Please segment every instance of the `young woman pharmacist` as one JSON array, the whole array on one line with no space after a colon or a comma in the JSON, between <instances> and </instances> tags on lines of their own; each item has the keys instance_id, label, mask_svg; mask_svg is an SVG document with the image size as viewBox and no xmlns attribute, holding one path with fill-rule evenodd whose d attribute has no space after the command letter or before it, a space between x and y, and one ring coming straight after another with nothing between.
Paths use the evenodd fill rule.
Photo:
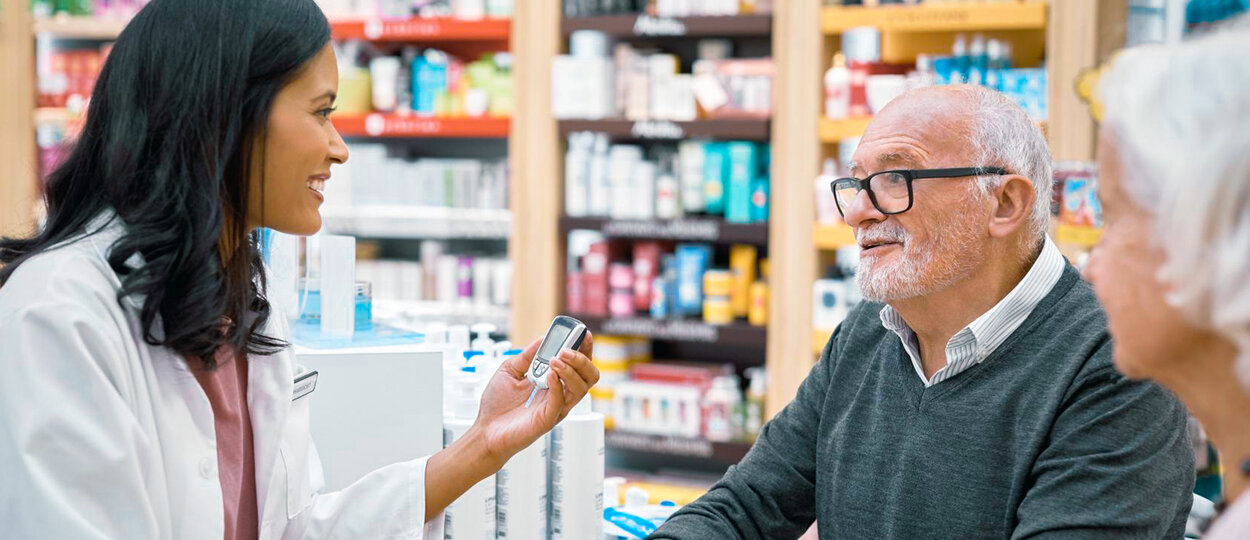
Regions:
<instances>
[{"instance_id":1,"label":"young woman pharmacist","mask_svg":"<svg viewBox=\"0 0 1250 540\"><path fill-rule=\"evenodd\" d=\"M436 517L452 501L558 423L599 378L589 359L590 340L578 351L566 351L552 365L550 388L531 408L522 407L532 387L523 375L538 343L507 363L490 383L471 432L439 454L378 469L338 493L317 493L312 481L307 406L292 400L295 368L282 316L270 312L253 232L262 226L293 234L312 234L320 228L319 208L331 165L348 160L347 148L329 121L338 81L328 22L312 0L153 0L123 31L103 68L82 133L71 155L49 180L47 226L33 238L0 240L0 476L0 518L5 536L67 538L441 537Z\"/></svg>"}]
</instances>

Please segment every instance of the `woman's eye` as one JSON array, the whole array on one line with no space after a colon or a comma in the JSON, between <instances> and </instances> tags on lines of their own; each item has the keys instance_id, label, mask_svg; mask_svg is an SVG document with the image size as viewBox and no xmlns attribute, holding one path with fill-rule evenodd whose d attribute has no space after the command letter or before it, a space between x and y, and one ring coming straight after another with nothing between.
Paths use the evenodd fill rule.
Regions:
<instances>
[{"instance_id":1,"label":"woman's eye","mask_svg":"<svg viewBox=\"0 0 1250 540\"><path fill-rule=\"evenodd\" d=\"M337 107L330 107L328 108L324 108L316 113L324 118L328 118L330 114L337 110Z\"/></svg>"}]
</instances>

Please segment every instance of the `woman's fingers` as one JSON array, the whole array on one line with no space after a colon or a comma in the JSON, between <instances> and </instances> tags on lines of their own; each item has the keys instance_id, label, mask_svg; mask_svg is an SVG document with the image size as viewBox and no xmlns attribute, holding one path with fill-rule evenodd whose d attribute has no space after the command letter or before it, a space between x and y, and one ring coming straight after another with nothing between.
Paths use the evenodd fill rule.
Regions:
<instances>
[{"instance_id":1,"label":"woman's fingers","mask_svg":"<svg viewBox=\"0 0 1250 540\"><path fill-rule=\"evenodd\" d=\"M594 386L599 381L600 377L599 371L593 364L590 358L583 353L572 351L563 351L560 357L563 361L575 370L578 375L587 383L587 388Z\"/></svg>"},{"instance_id":2,"label":"woman's fingers","mask_svg":"<svg viewBox=\"0 0 1250 540\"><path fill-rule=\"evenodd\" d=\"M515 356L508 359L503 363L501 369L505 371L515 379L519 380L525 378L525 374L529 367L541 343L541 339L533 342L527 347L521 355Z\"/></svg>"},{"instance_id":3,"label":"woman's fingers","mask_svg":"<svg viewBox=\"0 0 1250 540\"><path fill-rule=\"evenodd\" d=\"M580 352L588 358L593 358L593 334L587 329L582 343L578 350Z\"/></svg>"},{"instance_id":4,"label":"woman's fingers","mask_svg":"<svg viewBox=\"0 0 1250 540\"><path fill-rule=\"evenodd\" d=\"M582 399L590 387L591 382L586 380L570 363L571 352L565 352L553 365L554 369L564 383L564 386L568 393L566 405L569 409ZM575 356L582 356L579 353Z\"/></svg>"},{"instance_id":5,"label":"woman's fingers","mask_svg":"<svg viewBox=\"0 0 1250 540\"><path fill-rule=\"evenodd\" d=\"M548 374L548 389L543 403L545 416L557 422L562 419L566 413L566 400L564 395L565 385L561 379L558 369L554 364L551 371Z\"/></svg>"}]
</instances>

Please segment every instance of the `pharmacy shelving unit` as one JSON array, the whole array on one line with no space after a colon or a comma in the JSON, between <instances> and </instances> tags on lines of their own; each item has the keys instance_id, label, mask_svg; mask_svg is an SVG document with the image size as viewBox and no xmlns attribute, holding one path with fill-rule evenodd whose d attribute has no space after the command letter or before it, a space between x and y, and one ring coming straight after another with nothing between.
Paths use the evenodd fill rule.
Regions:
<instances>
[{"instance_id":1,"label":"pharmacy shelving unit","mask_svg":"<svg viewBox=\"0 0 1250 540\"><path fill-rule=\"evenodd\" d=\"M492 210L453 208L415 208L403 206L371 205L367 206L323 207L325 230L378 242L384 251L405 257L416 253L412 240L449 240L459 245L469 242L479 251L500 252L510 236L513 221L511 209ZM509 51L512 23L509 19L460 20L443 18L382 19L378 18L337 18L331 18L331 34L336 41L364 40L384 48L402 45L434 46L463 57L474 57L486 52ZM457 141L454 145L440 145L436 148L452 151L468 148L503 148L511 131L511 119L495 117L429 117L410 114L370 112L366 113L336 113L330 117L337 130L350 143L387 141L388 145L419 145L432 139L449 139ZM382 302L379 306L404 315L436 317L450 324L490 323L506 332L509 327L508 307L462 305L426 301L422 302ZM382 181L403 181L411 179L389 178Z\"/></svg>"},{"instance_id":2,"label":"pharmacy shelving unit","mask_svg":"<svg viewBox=\"0 0 1250 540\"><path fill-rule=\"evenodd\" d=\"M617 220L605 218L575 218L563 216L563 150L568 133L580 131L606 133L611 140L644 143L693 139L769 141L774 149L780 143L775 122L767 119L713 119L688 122L608 120L555 120L551 111L551 61L563 49L564 41L574 30L599 30L620 39L680 47L692 45L693 38L714 37L741 40L757 48L775 46L775 15L667 18L644 15L622 15L562 18L560 0L517 3L514 38L518 93L511 158L518 195L514 200L515 219L512 249L527 262L516 264L515 323L516 335L539 335L547 322L564 308L566 244L569 231L594 230L609 238L644 239L710 243L719 246L750 244L770 253L775 234L771 224L736 225L714 217L689 217L677 220ZM585 317L577 313L595 333L646 336L657 344L657 357L668 359L708 359L744 367L766 364L772 327L754 327L742 322L724 326L705 325L701 320L658 321L647 318ZM612 432L606 441L611 454L641 459L660 467L722 472L743 456L750 445ZM778 186L775 168L773 186Z\"/></svg>"},{"instance_id":3,"label":"pharmacy shelving unit","mask_svg":"<svg viewBox=\"0 0 1250 540\"><path fill-rule=\"evenodd\" d=\"M0 72L16 76L5 81L5 99L0 101L0 195L0 234L19 234L31 231L38 212L37 152L35 145L36 126L44 122L73 123L76 115L63 108L35 109L36 69L36 39L40 36L76 42L116 40L129 20L111 17L57 17L38 19L31 16L27 0L0 0ZM330 207L325 214L328 230L378 239L422 238L503 243L511 236L512 220L511 210L482 211L471 210L423 209L418 216L401 208L342 209ZM468 21L445 19L387 20L364 18L331 20L331 29L334 39L361 39L385 44L434 44L456 54L475 56L483 52L511 49L512 21L505 18ZM334 115L331 119L346 139L424 140L439 139L507 141L512 132L509 118L432 118L371 113ZM506 321L497 308L480 314L483 322ZM434 310L427 302L408 311ZM464 312L465 318L477 313Z\"/></svg>"}]
</instances>

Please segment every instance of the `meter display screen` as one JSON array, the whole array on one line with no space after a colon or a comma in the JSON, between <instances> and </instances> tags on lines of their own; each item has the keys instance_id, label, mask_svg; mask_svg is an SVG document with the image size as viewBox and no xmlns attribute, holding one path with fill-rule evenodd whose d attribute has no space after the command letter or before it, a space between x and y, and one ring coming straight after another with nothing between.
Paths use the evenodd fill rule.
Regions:
<instances>
[{"instance_id":1,"label":"meter display screen","mask_svg":"<svg viewBox=\"0 0 1250 540\"><path fill-rule=\"evenodd\" d=\"M537 356L546 359L552 359L560 352L560 348L571 332L571 328L561 325L556 325L551 327L549 334L546 336Z\"/></svg>"}]
</instances>

